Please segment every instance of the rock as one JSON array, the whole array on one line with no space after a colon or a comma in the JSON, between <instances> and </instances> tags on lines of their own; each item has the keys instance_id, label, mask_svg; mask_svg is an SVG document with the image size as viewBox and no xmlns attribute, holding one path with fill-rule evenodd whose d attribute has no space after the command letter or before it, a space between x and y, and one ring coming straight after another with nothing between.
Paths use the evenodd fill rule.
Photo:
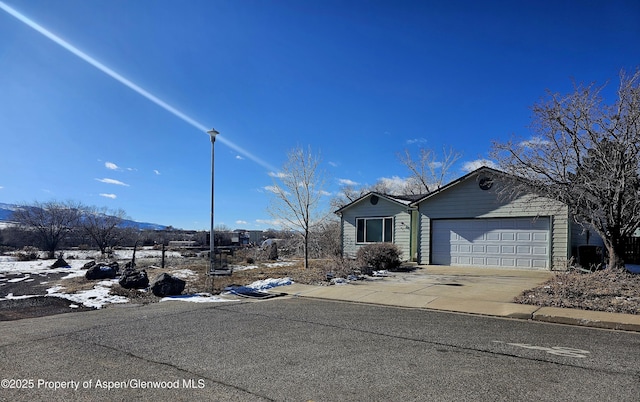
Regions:
<instances>
[{"instance_id":1,"label":"rock","mask_svg":"<svg viewBox=\"0 0 640 402\"><path fill-rule=\"evenodd\" d=\"M119 280L119 284L124 288L129 289L146 289L149 285L149 280L147 274L145 270L140 270L130 269L124 271L121 276Z\"/></svg>"},{"instance_id":2,"label":"rock","mask_svg":"<svg viewBox=\"0 0 640 402\"><path fill-rule=\"evenodd\" d=\"M117 269L112 266L108 265L104 265L103 263L99 263L89 268L85 274L86 279L91 280L108 279L112 279L116 277L117 273Z\"/></svg>"},{"instance_id":3,"label":"rock","mask_svg":"<svg viewBox=\"0 0 640 402\"><path fill-rule=\"evenodd\" d=\"M116 273L119 272L119 265L117 261L113 261L109 263L106 265L112 268L115 269Z\"/></svg>"},{"instance_id":4,"label":"rock","mask_svg":"<svg viewBox=\"0 0 640 402\"><path fill-rule=\"evenodd\" d=\"M88 269L96 265L96 261L95 260L91 260L85 264L84 265L82 269Z\"/></svg>"},{"instance_id":5,"label":"rock","mask_svg":"<svg viewBox=\"0 0 640 402\"><path fill-rule=\"evenodd\" d=\"M186 283L185 281L179 278L170 275L166 273L162 273L155 278L151 286L153 294L159 297L163 297L168 296L177 295L181 294L185 287Z\"/></svg>"},{"instance_id":6,"label":"rock","mask_svg":"<svg viewBox=\"0 0 640 402\"><path fill-rule=\"evenodd\" d=\"M71 267L70 266L63 258L58 258L54 264L52 264L51 268Z\"/></svg>"}]
</instances>

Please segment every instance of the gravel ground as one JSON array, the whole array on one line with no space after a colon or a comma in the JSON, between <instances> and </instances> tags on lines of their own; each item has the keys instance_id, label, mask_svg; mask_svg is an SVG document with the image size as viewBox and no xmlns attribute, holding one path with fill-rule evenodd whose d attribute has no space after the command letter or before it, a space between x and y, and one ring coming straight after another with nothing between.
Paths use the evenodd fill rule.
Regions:
<instances>
[{"instance_id":1,"label":"gravel ground","mask_svg":"<svg viewBox=\"0 0 640 402\"><path fill-rule=\"evenodd\" d=\"M525 292L514 301L519 303L543 306L560 307L630 314L640 314L640 274L632 274L625 271L611 270L604 270L591 273L582 273L576 271L561 273L540 286Z\"/></svg>"}]
</instances>

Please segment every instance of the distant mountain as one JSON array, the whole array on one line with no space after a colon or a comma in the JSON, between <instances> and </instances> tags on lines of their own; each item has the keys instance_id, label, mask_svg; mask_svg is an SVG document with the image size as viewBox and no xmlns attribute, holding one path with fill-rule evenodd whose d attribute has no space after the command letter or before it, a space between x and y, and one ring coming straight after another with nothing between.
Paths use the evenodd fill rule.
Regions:
<instances>
[{"instance_id":1,"label":"distant mountain","mask_svg":"<svg viewBox=\"0 0 640 402\"><path fill-rule=\"evenodd\" d=\"M0 221L8 221L13 212L17 207L16 205L0 203Z\"/></svg>"},{"instance_id":2,"label":"distant mountain","mask_svg":"<svg viewBox=\"0 0 640 402\"><path fill-rule=\"evenodd\" d=\"M136 228L140 230L163 230L167 228L167 226L166 225L162 225L151 223L143 222L139 222L131 220L128 220L124 219L121 226L126 227L132 227Z\"/></svg>"},{"instance_id":3,"label":"distant mountain","mask_svg":"<svg viewBox=\"0 0 640 402\"><path fill-rule=\"evenodd\" d=\"M168 226L158 224L143 222L139 222L125 219L122 223L122 226L127 228L131 227L136 228L140 230L163 230ZM10 222L12 213L20 206L13 204L0 203L0 222Z\"/></svg>"}]
</instances>

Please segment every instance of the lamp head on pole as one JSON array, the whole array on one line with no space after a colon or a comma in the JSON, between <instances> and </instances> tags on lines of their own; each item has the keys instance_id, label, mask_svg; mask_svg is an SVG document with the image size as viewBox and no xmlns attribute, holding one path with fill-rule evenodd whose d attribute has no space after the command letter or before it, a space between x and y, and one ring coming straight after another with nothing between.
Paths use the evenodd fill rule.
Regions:
<instances>
[{"instance_id":1,"label":"lamp head on pole","mask_svg":"<svg viewBox=\"0 0 640 402\"><path fill-rule=\"evenodd\" d=\"M210 130L206 132L210 135L211 141L212 143L215 142L215 138L219 133L218 131L213 128Z\"/></svg>"}]
</instances>

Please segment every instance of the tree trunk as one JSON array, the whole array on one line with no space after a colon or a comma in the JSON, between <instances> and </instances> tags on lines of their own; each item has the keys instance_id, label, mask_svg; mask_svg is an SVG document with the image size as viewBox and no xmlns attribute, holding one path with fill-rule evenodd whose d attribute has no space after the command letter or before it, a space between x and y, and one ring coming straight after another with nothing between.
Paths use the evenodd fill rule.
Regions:
<instances>
[{"instance_id":1,"label":"tree trunk","mask_svg":"<svg viewBox=\"0 0 640 402\"><path fill-rule=\"evenodd\" d=\"M308 249L309 237L309 233L310 232L306 231L303 244L304 250L304 267L306 270L309 266L309 262L308 253L309 255Z\"/></svg>"},{"instance_id":2,"label":"tree trunk","mask_svg":"<svg viewBox=\"0 0 640 402\"><path fill-rule=\"evenodd\" d=\"M619 233L612 233L611 237L610 242L605 242L605 246L607 250L608 254L608 267L611 269L624 269L625 265L624 257L625 259L626 249L624 240Z\"/></svg>"}]
</instances>

